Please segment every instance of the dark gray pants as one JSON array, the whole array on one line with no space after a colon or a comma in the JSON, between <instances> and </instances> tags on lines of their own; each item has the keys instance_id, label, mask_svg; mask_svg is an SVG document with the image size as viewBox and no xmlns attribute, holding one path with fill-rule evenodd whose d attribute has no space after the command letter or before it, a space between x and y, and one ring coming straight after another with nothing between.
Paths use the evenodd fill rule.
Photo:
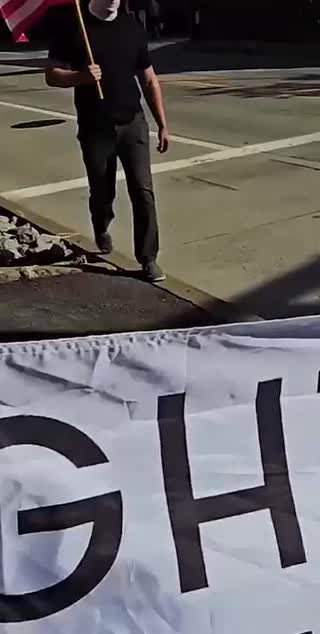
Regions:
<instances>
[{"instance_id":1,"label":"dark gray pants","mask_svg":"<svg viewBox=\"0 0 320 634\"><path fill-rule=\"evenodd\" d=\"M119 157L125 172L128 190L133 209L135 256L139 263L156 260L158 254L159 242L157 218L151 171L149 129L143 113L137 114L133 121L127 124L106 126L104 130L80 129L78 136L88 177L90 192L90 199L89 204L95 234L101 234L107 231L110 223L114 217L113 205L116 194L116 179L117 157Z\"/></svg>"}]
</instances>

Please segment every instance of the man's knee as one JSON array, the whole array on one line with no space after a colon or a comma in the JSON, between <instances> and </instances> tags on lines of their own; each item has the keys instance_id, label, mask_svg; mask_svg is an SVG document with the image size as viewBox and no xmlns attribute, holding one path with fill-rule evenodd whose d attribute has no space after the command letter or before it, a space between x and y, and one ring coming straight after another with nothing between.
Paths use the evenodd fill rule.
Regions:
<instances>
[{"instance_id":1,"label":"man's knee","mask_svg":"<svg viewBox=\"0 0 320 634\"><path fill-rule=\"evenodd\" d=\"M116 186L115 182L108 182L104 176L98 179L88 178L89 186L90 198L90 202L94 205L106 205L111 204L114 202L116 195Z\"/></svg>"},{"instance_id":2,"label":"man's knee","mask_svg":"<svg viewBox=\"0 0 320 634\"><path fill-rule=\"evenodd\" d=\"M155 196L152 188L141 187L137 187L132 190L129 189L129 194L133 207L134 211L138 212L140 216L143 215L149 215L155 213Z\"/></svg>"},{"instance_id":3,"label":"man's knee","mask_svg":"<svg viewBox=\"0 0 320 634\"><path fill-rule=\"evenodd\" d=\"M127 176L127 181L128 189L130 194L139 196L140 197L147 197L154 196L154 191L152 178L151 174L145 173L141 173L139 174L135 174L131 176Z\"/></svg>"}]
</instances>

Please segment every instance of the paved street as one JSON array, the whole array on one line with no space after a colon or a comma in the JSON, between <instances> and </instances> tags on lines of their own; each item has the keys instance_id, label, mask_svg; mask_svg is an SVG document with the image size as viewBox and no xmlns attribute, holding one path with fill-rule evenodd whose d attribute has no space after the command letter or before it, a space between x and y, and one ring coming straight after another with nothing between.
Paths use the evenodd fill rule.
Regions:
<instances>
[{"instance_id":1,"label":"paved street","mask_svg":"<svg viewBox=\"0 0 320 634\"><path fill-rule=\"evenodd\" d=\"M239 299L259 314L269 317L319 311L320 263L317 259L320 245L320 125L319 121L320 69L205 73L161 76L173 140L170 153L162 158L156 152L156 139L152 137L154 178L158 197L162 240L161 263L170 275L207 293L228 301ZM86 182L75 137L76 127L74 119L71 92L46 88L41 72L7 64L7 59L0 67L0 164L0 194L45 217L52 219L85 236L91 235L88 221ZM122 172L119 167L117 212L113 233L117 251L132 259L129 206Z\"/></svg>"}]
</instances>

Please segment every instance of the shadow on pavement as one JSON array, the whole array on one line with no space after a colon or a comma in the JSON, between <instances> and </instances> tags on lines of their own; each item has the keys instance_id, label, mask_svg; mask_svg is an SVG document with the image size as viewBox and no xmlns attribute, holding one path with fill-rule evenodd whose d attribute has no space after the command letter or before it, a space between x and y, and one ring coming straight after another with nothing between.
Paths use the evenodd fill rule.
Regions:
<instances>
[{"instance_id":1,"label":"shadow on pavement","mask_svg":"<svg viewBox=\"0 0 320 634\"><path fill-rule=\"evenodd\" d=\"M169 329L181 329L255 320L261 318L268 320L320 314L320 256L285 274L270 280L233 298L231 304L212 298L209 303L201 308L159 287L142 282L140 271L99 271L92 265L86 265L83 272L66 275L0 284L0 342L37 340L128 332L136 332Z\"/></svg>"},{"instance_id":2,"label":"shadow on pavement","mask_svg":"<svg viewBox=\"0 0 320 634\"><path fill-rule=\"evenodd\" d=\"M152 60L157 72L161 74L171 74L183 72L195 72L221 70L263 69L276 68L280 69L316 67L320 65L320 44L314 43L300 43L296 44L284 43L256 42L227 42L221 41L211 42L192 40L183 40L175 42L166 42L151 51ZM9 66L18 64L23 67L33 67L28 71L8 71L8 76L22 73L40 73L47 60L38 56L30 48L23 51L28 53L25 59L15 59L2 61L1 64ZM316 78L311 76L311 80Z\"/></svg>"},{"instance_id":3,"label":"shadow on pavement","mask_svg":"<svg viewBox=\"0 0 320 634\"><path fill-rule=\"evenodd\" d=\"M262 42L258 43L224 42L206 42L188 41L164 46L152 52L153 63L158 73L164 74L201 71L282 68L280 69L315 67L320 65L320 45L299 43L295 45L283 43L275 44Z\"/></svg>"},{"instance_id":4,"label":"shadow on pavement","mask_svg":"<svg viewBox=\"0 0 320 634\"><path fill-rule=\"evenodd\" d=\"M161 289L124 274L108 272L104 275L88 272L26 281L19 281L0 285L0 341L22 341L104 334L186 328L211 325L215 323L213 317L204 310Z\"/></svg>"},{"instance_id":5,"label":"shadow on pavement","mask_svg":"<svg viewBox=\"0 0 320 634\"><path fill-rule=\"evenodd\" d=\"M12 129L18 129L16 130L25 129L35 129L60 125L67 122L63 119L49 119L47 120L40 120L25 122L18 123L11 126Z\"/></svg>"},{"instance_id":6,"label":"shadow on pavement","mask_svg":"<svg viewBox=\"0 0 320 634\"><path fill-rule=\"evenodd\" d=\"M315 258L291 271L276 278L266 282L257 287L232 298L232 302L240 309L252 312L266 319L278 319L311 315L315 315L320 313L320 256Z\"/></svg>"}]
</instances>

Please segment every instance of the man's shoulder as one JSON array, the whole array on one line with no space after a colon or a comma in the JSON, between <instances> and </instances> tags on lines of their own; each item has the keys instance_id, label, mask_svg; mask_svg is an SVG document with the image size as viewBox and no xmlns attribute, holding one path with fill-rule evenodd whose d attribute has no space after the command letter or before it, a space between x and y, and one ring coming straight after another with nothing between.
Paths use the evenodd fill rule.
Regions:
<instances>
[{"instance_id":1,"label":"man's shoulder","mask_svg":"<svg viewBox=\"0 0 320 634\"><path fill-rule=\"evenodd\" d=\"M137 22L133 15L125 13L121 13L118 17L119 24L131 34L139 38L145 38L145 31L141 24Z\"/></svg>"}]
</instances>

